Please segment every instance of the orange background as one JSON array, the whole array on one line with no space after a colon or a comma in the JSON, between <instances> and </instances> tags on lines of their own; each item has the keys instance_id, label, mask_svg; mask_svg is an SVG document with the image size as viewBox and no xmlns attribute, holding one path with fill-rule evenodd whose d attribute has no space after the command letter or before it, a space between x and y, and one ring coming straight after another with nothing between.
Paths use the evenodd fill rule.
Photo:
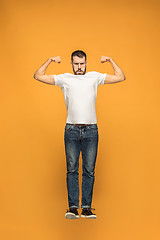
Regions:
<instances>
[{"instance_id":1,"label":"orange background","mask_svg":"<svg viewBox=\"0 0 160 240\"><path fill-rule=\"evenodd\" d=\"M159 165L160 153L159 148L160 130L159 126L160 118L160 105L159 90L160 86L159 73L159 31L160 19L159 15L160 5L158 0L132 1L108 1L102 0L82 1L44 1L40 0L12 1L1 1L1 78L0 107L1 111L0 124L1 145L0 178L0 239L5 240L58 239L119 240L160 239L160 190ZM95 180L92 207L96 208L97 220L88 219L68 220L64 216L68 207L66 178L66 167L64 145L64 131L67 115L63 94L58 86L50 85L37 81L33 77L35 72L49 57L60 56L62 60L61 64L51 63L45 74L58 74L66 72L73 73L70 63L70 54L78 48L86 52L88 59L87 71L98 71L104 73L115 74L110 63L101 64L100 59L102 55L111 57L123 71L126 77L125 81L114 84L99 85L96 106L99 131L99 143L95 174ZM82 181L82 158L80 154L80 186ZM80 204L81 202L81 187L80 189Z\"/></svg>"}]
</instances>

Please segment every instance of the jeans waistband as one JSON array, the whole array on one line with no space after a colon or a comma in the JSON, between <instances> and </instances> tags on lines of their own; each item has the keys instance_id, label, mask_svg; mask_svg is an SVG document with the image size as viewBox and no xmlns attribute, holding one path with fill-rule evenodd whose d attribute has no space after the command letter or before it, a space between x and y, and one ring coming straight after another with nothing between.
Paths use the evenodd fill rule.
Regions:
<instances>
[{"instance_id":1,"label":"jeans waistband","mask_svg":"<svg viewBox=\"0 0 160 240\"><path fill-rule=\"evenodd\" d=\"M96 125L97 127L97 123L93 124L78 124L66 123L66 125L76 126L81 127L92 126Z\"/></svg>"}]
</instances>

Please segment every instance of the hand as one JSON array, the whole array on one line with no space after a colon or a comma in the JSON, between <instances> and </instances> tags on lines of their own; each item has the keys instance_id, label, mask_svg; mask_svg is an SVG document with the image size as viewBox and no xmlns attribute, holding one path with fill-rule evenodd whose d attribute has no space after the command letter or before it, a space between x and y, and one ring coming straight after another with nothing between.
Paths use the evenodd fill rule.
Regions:
<instances>
[{"instance_id":1,"label":"hand","mask_svg":"<svg viewBox=\"0 0 160 240\"><path fill-rule=\"evenodd\" d=\"M54 61L56 63L60 63L61 61L61 60L60 56L56 56L58 57L50 57L51 61Z\"/></svg>"},{"instance_id":2,"label":"hand","mask_svg":"<svg viewBox=\"0 0 160 240\"><path fill-rule=\"evenodd\" d=\"M107 61L111 62L112 60L112 58L111 57L103 56L101 58L101 63L107 62Z\"/></svg>"}]
</instances>

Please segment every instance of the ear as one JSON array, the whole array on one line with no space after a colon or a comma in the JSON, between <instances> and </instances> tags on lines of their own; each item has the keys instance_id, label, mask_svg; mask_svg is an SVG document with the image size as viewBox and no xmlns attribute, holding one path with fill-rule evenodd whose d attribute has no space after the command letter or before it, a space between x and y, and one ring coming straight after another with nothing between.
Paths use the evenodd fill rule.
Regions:
<instances>
[{"instance_id":1,"label":"ear","mask_svg":"<svg viewBox=\"0 0 160 240\"><path fill-rule=\"evenodd\" d=\"M86 66L88 62L86 60Z\"/></svg>"}]
</instances>

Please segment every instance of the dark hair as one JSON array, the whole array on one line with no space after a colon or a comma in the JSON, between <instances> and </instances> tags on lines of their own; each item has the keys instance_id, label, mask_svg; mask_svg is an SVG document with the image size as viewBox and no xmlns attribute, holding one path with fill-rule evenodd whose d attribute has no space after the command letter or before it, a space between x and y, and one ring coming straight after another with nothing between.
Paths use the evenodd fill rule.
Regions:
<instances>
[{"instance_id":1,"label":"dark hair","mask_svg":"<svg viewBox=\"0 0 160 240\"><path fill-rule=\"evenodd\" d=\"M87 59L86 53L81 50L78 50L74 51L71 55L71 60L73 63L73 57L75 56L79 56L77 57L83 58L85 55L85 62Z\"/></svg>"}]
</instances>

